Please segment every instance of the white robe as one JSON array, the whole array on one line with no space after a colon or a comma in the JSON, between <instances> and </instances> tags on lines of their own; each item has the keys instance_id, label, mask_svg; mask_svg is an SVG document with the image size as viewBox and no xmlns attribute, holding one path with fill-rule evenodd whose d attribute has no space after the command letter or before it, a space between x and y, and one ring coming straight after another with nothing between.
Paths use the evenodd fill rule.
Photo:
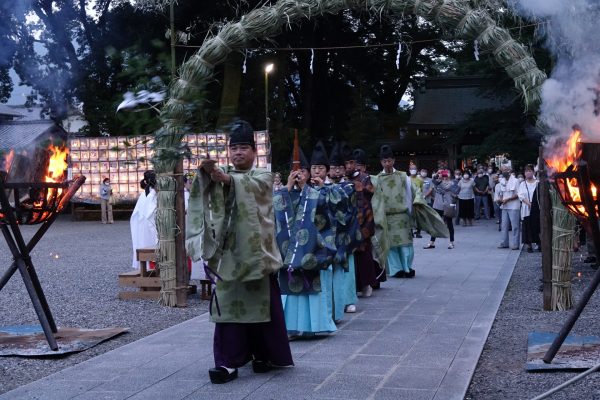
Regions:
<instances>
[{"instance_id":1,"label":"white robe","mask_svg":"<svg viewBox=\"0 0 600 400\"><path fill-rule=\"evenodd\" d=\"M154 189L151 188L147 196L144 191L138 199L131 217L130 222L132 242L133 251L132 268L139 269L139 263L136 258L136 249L145 248L156 248L158 241L158 235L155 223L157 203L157 195Z\"/></svg>"}]
</instances>

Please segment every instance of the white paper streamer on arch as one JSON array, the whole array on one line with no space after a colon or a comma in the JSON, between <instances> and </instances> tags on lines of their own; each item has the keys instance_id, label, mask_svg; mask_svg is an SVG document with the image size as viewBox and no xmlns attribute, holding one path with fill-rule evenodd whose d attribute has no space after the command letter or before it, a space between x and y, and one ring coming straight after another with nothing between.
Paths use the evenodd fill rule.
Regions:
<instances>
[{"instance_id":1,"label":"white paper streamer on arch","mask_svg":"<svg viewBox=\"0 0 600 400\"><path fill-rule=\"evenodd\" d=\"M480 60L479 55L480 55L479 48L479 43L476 39L474 42L474 56L477 62L478 61Z\"/></svg>"},{"instance_id":2,"label":"white paper streamer on arch","mask_svg":"<svg viewBox=\"0 0 600 400\"><path fill-rule=\"evenodd\" d=\"M402 46L401 42L397 44L399 45L398 46L396 60L396 65L397 69L400 69L400 59L402 50Z\"/></svg>"},{"instance_id":3,"label":"white paper streamer on arch","mask_svg":"<svg viewBox=\"0 0 600 400\"><path fill-rule=\"evenodd\" d=\"M311 74L313 74L313 70L314 54L314 49L311 49L311 53L310 66L310 70Z\"/></svg>"},{"instance_id":4,"label":"white paper streamer on arch","mask_svg":"<svg viewBox=\"0 0 600 400\"><path fill-rule=\"evenodd\" d=\"M247 50L244 54L244 59L242 69L243 74L246 74L247 68L246 61L247 63Z\"/></svg>"}]
</instances>

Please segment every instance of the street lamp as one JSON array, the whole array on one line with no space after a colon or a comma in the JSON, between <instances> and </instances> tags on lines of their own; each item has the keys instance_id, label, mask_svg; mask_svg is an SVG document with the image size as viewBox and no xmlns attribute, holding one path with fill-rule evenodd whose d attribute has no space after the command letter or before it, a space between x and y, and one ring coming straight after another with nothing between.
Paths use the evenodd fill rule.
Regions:
<instances>
[{"instance_id":1,"label":"street lamp","mask_svg":"<svg viewBox=\"0 0 600 400\"><path fill-rule=\"evenodd\" d=\"M269 131L269 122L268 103L268 79L269 73L273 71L274 65L275 64L271 63L265 66L265 116L266 128L267 134Z\"/></svg>"}]
</instances>

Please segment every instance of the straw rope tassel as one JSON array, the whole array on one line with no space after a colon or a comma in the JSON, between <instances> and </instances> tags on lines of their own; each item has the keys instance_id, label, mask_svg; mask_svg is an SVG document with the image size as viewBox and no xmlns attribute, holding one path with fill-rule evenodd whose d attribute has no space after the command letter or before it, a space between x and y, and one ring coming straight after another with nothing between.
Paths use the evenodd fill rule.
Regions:
<instances>
[{"instance_id":1,"label":"straw rope tassel","mask_svg":"<svg viewBox=\"0 0 600 400\"><path fill-rule=\"evenodd\" d=\"M572 252L574 243L576 222L575 217L567 211L558 197L557 191L551 188L551 196L553 207L553 228L552 251L552 296L551 300L552 310L557 311L563 311L572 308L573 302L571 286L572 272Z\"/></svg>"}]
</instances>

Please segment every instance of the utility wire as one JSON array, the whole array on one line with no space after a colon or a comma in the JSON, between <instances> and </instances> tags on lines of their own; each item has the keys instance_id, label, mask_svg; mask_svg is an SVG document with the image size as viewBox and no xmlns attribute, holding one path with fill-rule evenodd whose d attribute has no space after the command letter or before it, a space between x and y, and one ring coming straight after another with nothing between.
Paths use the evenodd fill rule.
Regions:
<instances>
[{"instance_id":1,"label":"utility wire","mask_svg":"<svg viewBox=\"0 0 600 400\"><path fill-rule=\"evenodd\" d=\"M397 47L399 43L407 45L417 43L424 43L442 41L455 41L451 39L436 38L434 39L429 39L405 41L394 42L390 43L374 44L358 45L336 46L310 47L267 47L247 48L247 50L262 50L285 51L306 51L313 50L317 51L322 50L337 50L370 48L389 47ZM534 24L522 25L517 27L507 28L507 30L519 30L523 28L543 25L548 22L539 22ZM203 46L195 45L178 45L175 47L190 48L200 48ZM461 41L465 39L454 39L457 41Z\"/></svg>"}]
</instances>

